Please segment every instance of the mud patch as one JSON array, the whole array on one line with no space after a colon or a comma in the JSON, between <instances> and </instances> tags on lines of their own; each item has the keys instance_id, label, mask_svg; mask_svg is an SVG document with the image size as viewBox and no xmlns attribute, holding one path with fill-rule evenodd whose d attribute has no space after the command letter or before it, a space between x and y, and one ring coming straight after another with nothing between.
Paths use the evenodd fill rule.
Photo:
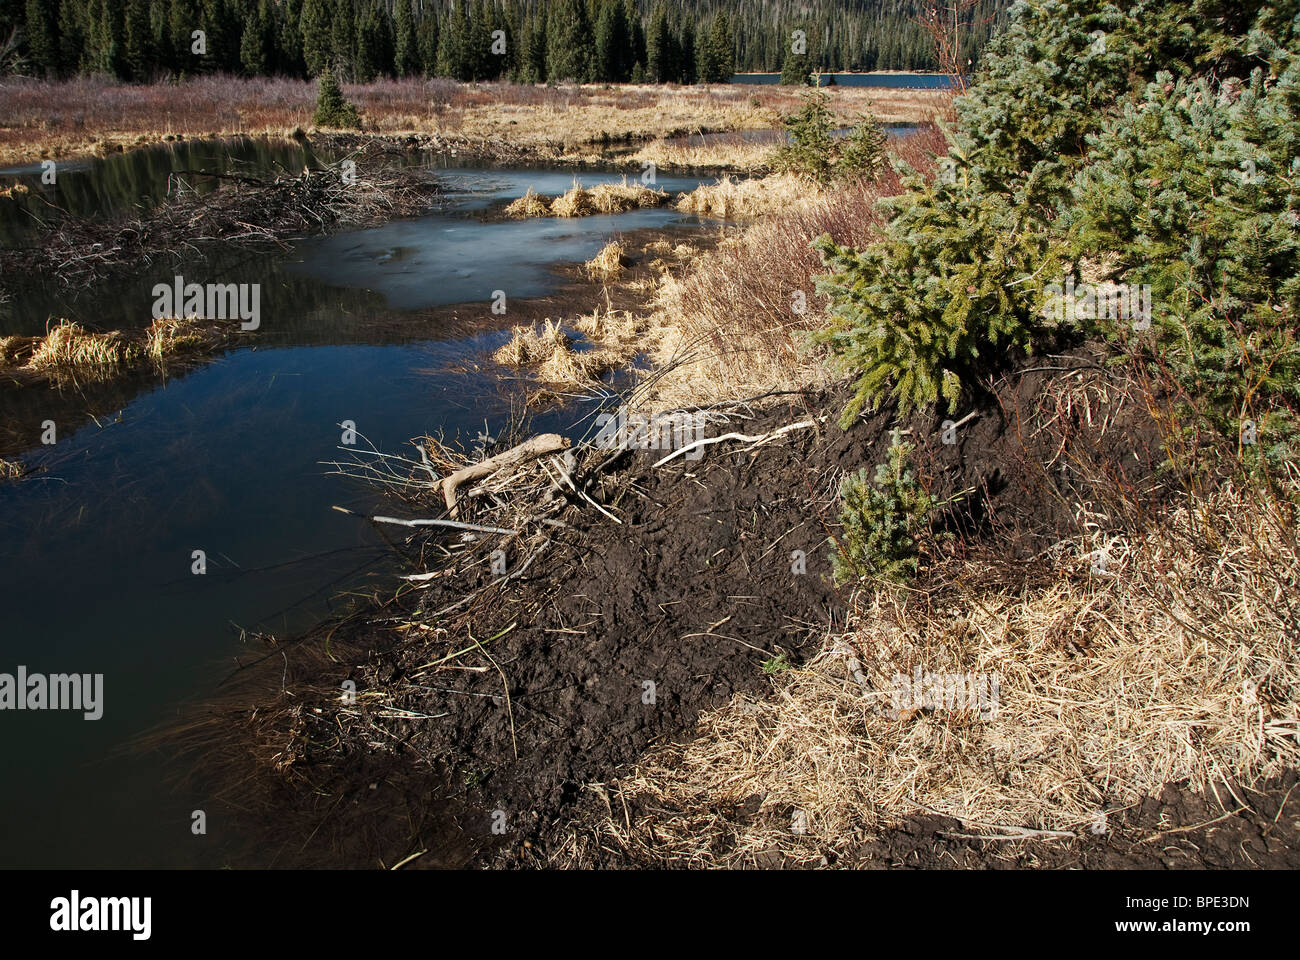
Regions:
<instances>
[{"instance_id":1,"label":"mud patch","mask_svg":"<svg viewBox=\"0 0 1300 960\"><path fill-rule=\"evenodd\" d=\"M655 467L663 451L586 451L573 470L603 512L571 493L545 519L545 545L487 544L469 562L415 563L421 583L374 611L324 628L306 642L344 644L349 651L310 675L310 688L335 694L320 699L288 687L298 712L330 731L327 739L281 729L291 747L287 770L312 777L319 796L357 793L361 770L381 757L397 758L394 769L440 771L442 790L430 795L463 811L454 824L439 824L476 863L554 863L579 820L604 811L585 787L614 778L658 739L688 737L700 712L720 706L735 694L770 690L767 673L798 665L842 619L846 597L830 582L830 537L835 533L838 484L844 473L882 461L895 424L910 432L923 480L940 499L962 494L944 521L967 540L996 541L1026 560L1113 499L1151 505L1162 496L1158 434L1144 406L1134 403L1088 348L1081 348L1031 363L989 385L987 399L953 436L943 417L878 412L843 430L834 422L848 392L783 394L726 410L728 421L709 430L756 436L801 420L814 423L760 447L731 439L708 445L701 461L681 457ZM365 862L392 862L412 845L445 846L451 841L373 831ZM452 538L420 536L403 547L428 559L453 547ZM520 575L498 584L489 547L502 549L495 562ZM357 702L340 709L338 689L351 682ZM392 817L362 796L377 822ZM432 857L411 866L438 866Z\"/></svg>"}]
</instances>

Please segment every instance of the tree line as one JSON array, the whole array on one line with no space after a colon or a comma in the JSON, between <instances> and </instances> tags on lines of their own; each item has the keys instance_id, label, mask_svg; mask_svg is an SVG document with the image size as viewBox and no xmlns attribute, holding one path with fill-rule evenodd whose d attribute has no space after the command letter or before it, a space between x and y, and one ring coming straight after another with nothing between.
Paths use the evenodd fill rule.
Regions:
<instances>
[{"instance_id":1,"label":"tree line","mask_svg":"<svg viewBox=\"0 0 1300 960\"><path fill-rule=\"evenodd\" d=\"M163 77L222 72L249 75L316 76L329 66L344 80L363 82L382 76L442 76L468 81L506 79L522 82L727 82L736 71L784 72L786 79L807 77L808 71L935 70L933 44L915 22L917 0L459 0L0 0L0 72L56 77L103 73L128 81L149 82ZM1001 16L1008 0L980 0L962 46L973 61Z\"/></svg>"}]
</instances>

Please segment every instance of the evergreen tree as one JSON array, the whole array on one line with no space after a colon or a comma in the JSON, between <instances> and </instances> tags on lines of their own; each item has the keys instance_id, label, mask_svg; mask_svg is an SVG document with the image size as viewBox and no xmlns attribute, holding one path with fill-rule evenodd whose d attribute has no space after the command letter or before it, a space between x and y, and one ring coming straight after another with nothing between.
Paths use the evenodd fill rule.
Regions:
<instances>
[{"instance_id":1,"label":"evergreen tree","mask_svg":"<svg viewBox=\"0 0 1300 960\"><path fill-rule=\"evenodd\" d=\"M729 82L735 71L730 24L725 13L719 13L714 19L706 37L698 41L698 54L697 59L699 81L706 83L718 83Z\"/></svg>"},{"instance_id":2,"label":"evergreen tree","mask_svg":"<svg viewBox=\"0 0 1300 960\"><path fill-rule=\"evenodd\" d=\"M585 3L580 0L560 0L552 6L548 19L547 54L548 80L567 80L583 82L590 79L592 70L592 32L586 11Z\"/></svg>"},{"instance_id":3,"label":"evergreen tree","mask_svg":"<svg viewBox=\"0 0 1300 960\"><path fill-rule=\"evenodd\" d=\"M317 106L312 123L321 127L344 128L360 128L360 118L354 106L344 98L333 70L327 67L320 77Z\"/></svg>"},{"instance_id":4,"label":"evergreen tree","mask_svg":"<svg viewBox=\"0 0 1300 960\"><path fill-rule=\"evenodd\" d=\"M272 57L273 32L266 0L259 0L256 10L245 21L244 29L240 44L240 58L243 71L251 75L261 75L268 72Z\"/></svg>"},{"instance_id":5,"label":"evergreen tree","mask_svg":"<svg viewBox=\"0 0 1300 960\"><path fill-rule=\"evenodd\" d=\"M441 76L467 80L466 71L467 63L464 47L468 32L468 21L463 0L461 4L453 14L443 21L439 34L439 43L436 73Z\"/></svg>"},{"instance_id":6,"label":"evergreen tree","mask_svg":"<svg viewBox=\"0 0 1300 960\"><path fill-rule=\"evenodd\" d=\"M83 14L86 9L73 0L64 0L59 7L58 27L60 72L67 75L87 68L86 45L87 27Z\"/></svg>"},{"instance_id":7,"label":"evergreen tree","mask_svg":"<svg viewBox=\"0 0 1300 960\"><path fill-rule=\"evenodd\" d=\"M300 21L304 64L309 75L317 76L330 66L332 55L332 12L330 0L304 0Z\"/></svg>"},{"instance_id":8,"label":"evergreen tree","mask_svg":"<svg viewBox=\"0 0 1300 960\"><path fill-rule=\"evenodd\" d=\"M1118 338L1132 335L1133 323L1053 316L1045 311L1055 285L1079 273L1081 264L1104 264L1104 282L1150 285L1154 326L1162 331L1163 369L1172 369L1222 430L1244 412L1262 410L1273 419L1273 450L1284 443L1297 397L1294 339L1287 320L1300 308L1300 271L1296 257L1297 196L1282 170L1291 170L1297 134L1294 90L1300 88L1300 42L1293 16L1259 1L1203 0L1193 21L1170 0L1140 0L1127 10L1074 0L1046 4L1017 6L1007 30L985 55L979 81L957 104L959 124L954 143L934 181L909 180L907 192L890 201L891 218L880 242L852 251L823 236L817 243L831 271L818 286L830 298L832 326L818 337L843 369L857 373L857 391L844 419L891 396L903 407L946 401L955 410L965 379L1004 359L1011 349L1030 350L1065 329L1098 327Z\"/></svg>"},{"instance_id":9,"label":"evergreen tree","mask_svg":"<svg viewBox=\"0 0 1300 960\"><path fill-rule=\"evenodd\" d=\"M48 0L27 0L25 14L25 34L31 60L36 67L47 76L57 76L60 72L60 49L56 11ZM7 38L0 37L0 42Z\"/></svg>"},{"instance_id":10,"label":"evergreen tree","mask_svg":"<svg viewBox=\"0 0 1300 960\"><path fill-rule=\"evenodd\" d=\"M129 67L126 60L125 33L121 7L116 0L99 0L94 37L98 53L97 68L121 79L128 79Z\"/></svg>"},{"instance_id":11,"label":"evergreen tree","mask_svg":"<svg viewBox=\"0 0 1300 960\"><path fill-rule=\"evenodd\" d=\"M357 50L358 14L354 0L335 0L336 4L331 24L329 51L330 63L337 74L346 80L354 77L355 65L355 55Z\"/></svg>"},{"instance_id":12,"label":"evergreen tree","mask_svg":"<svg viewBox=\"0 0 1300 960\"><path fill-rule=\"evenodd\" d=\"M397 0L395 11L395 72L400 77L412 76L420 71L420 59L415 21L410 0Z\"/></svg>"},{"instance_id":13,"label":"evergreen tree","mask_svg":"<svg viewBox=\"0 0 1300 960\"><path fill-rule=\"evenodd\" d=\"M417 31L419 69L426 76L435 75L437 68L438 34L438 19L432 5L426 5L419 20Z\"/></svg>"},{"instance_id":14,"label":"evergreen tree","mask_svg":"<svg viewBox=\"0 0 1300 960\"><path fill-rule=\"evenodd\" d=\"M647 81L654 83L665 83L670 79L671 35L665 8L660 4L655 9L646 37L647 57L646 63Z\"/></svg>"}]
</instances>

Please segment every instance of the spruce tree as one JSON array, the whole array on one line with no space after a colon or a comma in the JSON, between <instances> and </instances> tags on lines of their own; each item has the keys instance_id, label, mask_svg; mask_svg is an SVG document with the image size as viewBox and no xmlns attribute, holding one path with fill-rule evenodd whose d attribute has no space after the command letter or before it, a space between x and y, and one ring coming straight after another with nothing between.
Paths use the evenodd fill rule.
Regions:
<instances>
[{"instance_id":1,"label":"spruce tree","mask_svg":"<svg viewBox=\"0 0 1300 960\"><path fill-rule=\"evenodd\" d=\"M55 16L55 10L48 0L27 0L25 14L26 37L31 60L38 69L47 76L57 76L60 70L58 23ZM8 37L0 37L1 43Z\"/></svg>"},{"instance_id":2,"label":"spruce tree","mask_svg":"<svg viewBox=\"0 0 1300 960\"><path fill-rule=\"evenodd\" d=\"M652 83L663 83L669 81L670 39L670 31L666 11L661 4L656 6L646 37L647 56L646 67L648 81Z\"/></svg>"},{"instance_id":3,"label":"spruce tree","mask_svg":"<svg viewBox=\"0 0 1300 960\"><path fill-rule=\"evenodd\" d=\"M415 21L410 0L397 0L395 11L395 72L400 77L412 76L420 72L420 59Z\"/></svg>"},{"instance_id":4,"label":"spruce tree","mask_svg":"<svg viewBox=\"0 0 1300 960\"><path fill-rule=\"evenodd\" d=\"M330 66L332 57L332 12L330 0L304 0L300 21L301 25L302 47L305 67L309 75L317 76Z\"/></svg>"},{"instance_id":5,"label":"spruce tree","mask_svg":"<svg viewBox=\"0 0 1300 960\"><path fill-rule=\"evenodd\" d=\"M417 31L417 38L419 69L425 76L434 76L437 70L438 34L438 19L432 4L427 4L424 9L419 20Z\"/></svg>"},{"instance_id":6,"label":"spruce tree","mask_svg":"<svg viewBox=\"0 0 1300 960\"><path fill-rule=\"evenodd\" d=\"M252 76L262 75L268 72L272 56L273 32L266 0L260 0L254 13L246 18L240 44L240 58L243 71Z\"/></svg>"},{"instance_id":7,"label":"spruce tree","mask_svg":"<svg viewBox=\"0 0 1300 960\"><path fill-rule=\"evenodd\" d=\"M312 122L318 127L345 128L360 128L360 118L354 106L344 98L332 69L327 67L319 79L319 90L316 110Z\"/></svg>"}]
</instances>

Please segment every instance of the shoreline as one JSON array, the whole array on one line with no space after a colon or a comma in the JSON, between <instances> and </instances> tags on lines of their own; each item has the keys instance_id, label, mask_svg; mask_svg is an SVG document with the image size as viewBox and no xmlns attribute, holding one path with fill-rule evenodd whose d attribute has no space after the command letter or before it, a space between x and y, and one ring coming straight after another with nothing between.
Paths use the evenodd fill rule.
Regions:
<instances>
[{"instance_id":1,"label":"shoreline","mask_svg":"<svg viewBox=\"0 0 1300 960\"><path fill-rule=\"evenodd\" d=\"M379 81L369 84L343 84L343 92L362 111L363 135L429 138L450 148L521 157L529 154L544 162L600 162L607 147L643 144L680 135L772 127L781 115L798 108L801 88L764 85L679 86L571 84L541 87L503 83L453 83L440 85L438 100L418 81ZM0 128L0 167L30 167L44 160L81 161L145 145L215 137L254 136L293 136L294 132L319 133L311 122L316 92L315 82L283 81L276 88L275 107L267 106L270 81L209 76L178 84L134 85L87 78L59 82L27 80L0 86L0 116L10 116L9 124ZM943 111L945 92L922 88L830 87L847 117L869 107L884 121L924 121ZM85 113L76 121L64 117L51 123L41 104L48 101L87 102Z\"/></svg>"}]
</instances>

